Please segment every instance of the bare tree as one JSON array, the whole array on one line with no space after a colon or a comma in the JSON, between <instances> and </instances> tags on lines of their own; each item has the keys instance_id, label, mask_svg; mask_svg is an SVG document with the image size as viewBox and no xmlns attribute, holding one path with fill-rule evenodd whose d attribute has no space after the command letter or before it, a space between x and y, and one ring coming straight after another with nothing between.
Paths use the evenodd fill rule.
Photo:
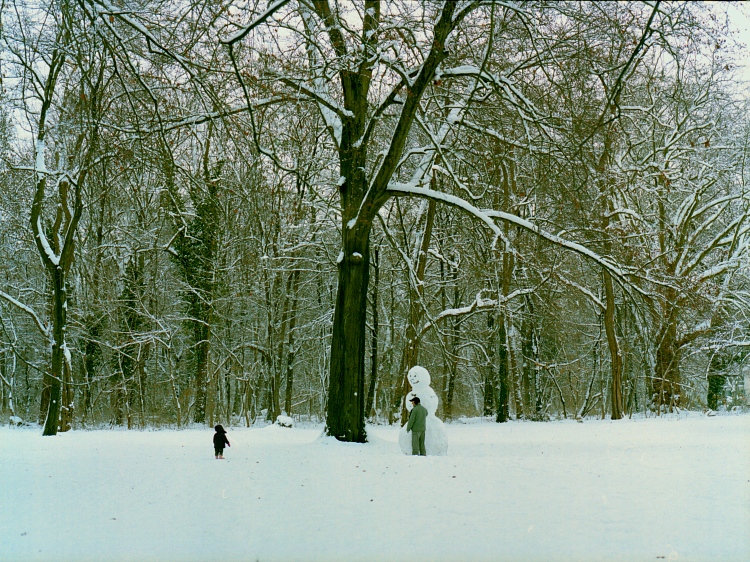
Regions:
<instances>
[{"instance_id":1,"label":"bare tree","mask_svg":"<svg viewBox=\"0 0 750 562\"><path fill-rule=\"evenodd\" d=\"M35 157L33 168L34 194L30 216L30 225L40 257L49 277L51 298L50 325L43 324L37 317L37 323L51 344L51 370L45 377L45 390L42 396L42 410L47 410L43 435L52 435L70 428L73 404L71 352L66 339L68 304L68 275L75 256L75 236L84 209L83 188L91 168L102 155L98 154L98 121L106 79L105 66L85 28L79 27L74 7L64 2L50 6L43 24L34 24L34 18L26 19L26 8L16 5L17 19L13 33L6 33L6 46L15 57L14 61L22 70L22 86L27 95L26 115L34 116ZM56 205L54 220L47 221L43 218L47 192L51 187ZM53 169L48 168L48 151L53 151ZM32 49L28 39L35 36L38 49ZM31 104L38 104L38 112L32 109Z\"/></svg>"}]
</instances>

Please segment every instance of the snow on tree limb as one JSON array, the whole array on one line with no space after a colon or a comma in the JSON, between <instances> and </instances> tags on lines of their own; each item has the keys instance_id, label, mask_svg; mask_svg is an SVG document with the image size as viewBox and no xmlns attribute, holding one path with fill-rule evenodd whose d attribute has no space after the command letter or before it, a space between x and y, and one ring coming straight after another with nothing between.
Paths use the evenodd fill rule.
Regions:
<instances>
[{"instance_id":1,"label":"snow on tree limb","mask_svg":"<svg viewBox=\"0 0 750 562\"><path fill-rule=\"evenodd\" d=\"M493 219L498 219L516 225L556 245L573 251L593 261L609 271L613 275L619 279L623 279L628 275L617 266L581 244L567 240L557 235L547 232L531 222L509 213L493 210L482 210L462 199L449 194L410 184L393 183L389 185L388 190L396 195L411 195L432 198L463 209L483 221L496 235L492 245L494 247L498 238L502 239L505 244L510 248L510 243Z\"/></svg>"},{"instance_id":2,"label":"snow on tree limb","mask_svg":"<svg viewBox=\"0 0 750 562\"><path fill-rule=\"evenodd\" d=\"M694 271L698 266L702 264L706 257L715 250L719 248L730 244L729 238L733 231L737 231L742 236L746 236L750 227L742 228L746 216L741 216L734 220L725 228L717 234L705 246L695 257L678 270L678 274L682 276L688 275ZM711 268L698 276L701 281L713 276L732 266L739 266L739 257L747 252L747 243L745 242L736 247L732 256L720 264ZM682 264L682 255L678 264Z\"/></svg>"},{"instance_id":3,"label":"snow on tree limb","mask_svg":"<svg viewBox=\"0 0 750 562\"><path fill-rule=\"evenodd\" d=\"M412 174L409 184L414 186L422 184L425 180L427 173L433 169L436 154L439 154L440 148L445 141L454 123L459 122L466 108L466 99L462 99L452 107L447 117L440 127L437 133L433 132L421 116L416 117L417 122L431 139L433 146L432 150L424 148L423 152L424 155ZM402 158L397 168L410 156L416 154L416 151L410 151L407 155ZM454 178L457 182L459 180L454 174Z\"/></svg>"},{"instance_id":4,"label":"snow on tree limb","mask_svg":"<svg viewBox=\"0 0 750 562\"><path fill-rule=\"evenodd\" d=\"M391 183L387 189L395 195L411 195L432 198L457 207L462 208L481 220L492 230L495 235L492 244L493 249L498 238L502 240L506 246L506 248L510 248L510 242L492 218L485 212L462 199L449 194L437 191L427 188L418 187L414 182L408 184L396 183Z\"/></svg>"},{"instance_id":5,"label":"snow on tree limb","mask_svg":"<svg viewBox=\"0 0 750 562\"><path fill-rule=\"evenodd\" d=\"M37 139L35 145L36 156L34 169L37 174L44 174L48 173L45 162L45 141L41 139Z\"/></svg>"},{"instance_id":6,"label":"snow on tree limb","mask_svg":"<svg viewBox=\"0 0 750 562\"><path fill-rule=\"evenodd\" d=\"M349 110L342 107L334 100L321 88L312 89L308 87L300 81L295 81L288 77L277 73L271 73L277 80L303 93L307 96L315 101L321 106L336 114L340 118L344 117L353 118L354 114ZM315 86L321 86L317 82Z\"/></svg>"},{"instance_id":7,"label":"snow on tree limb","mask_svg":"<svg viewBox=\"0 0 750 562\"><path fill-rule=\"evenodd\" d=\"M60 260L60 256L56 255L52 249L41 225L41 218L39 215L37 218L36 230L35 234L43 250L44 254L50 262L56 266L59 266Z\"/></svg>"},{"instance_id":8,"label":"snow on tree limb","mask_svg":"<svg viewBox=\"0 0 750 562\"><path fill-rule=\"evenodd\" d=\"M452 308L444 310L426 322L418 334L421 338L426 332L440 321L450 317L454 317L466 315L474 312L480 310L495 308L500 304L506 303L517 297L527 294L532 294L536 288L526 288L524 289L518 289L500 299L486 299L481 297L481 292L477 294L475 300L469 305L462 307Z\"/></svg>"},{"instance_id":9,"label":"snow on tree limb","mask_svg":"<svg viewBox=\"0 0 750 562\"><path fill-rule=\"evenodd\" d=\"M515 83L505 76L497 76L490 73L475 66L469 65L463 65L444 70L440 73L444 77L473 77L492 86L497 90L503 93L508 101L517 109L522 119L539 122L544 120L537 112L535 104L528 99L518 88Z\"/></svg>"},{"instance_id":10,"label":"snow on tree limb","mask_svg":"<svg viewBox=\"0 0 750 562\"><path fill-rule=\"evenodd\" d=\"M326 65L320 65L318 50L315 46L310 37L309 30L313 29L313 14L308 10L303 8L299 11L307 31L307 45L308 63L314 74L312 81L314 93L320 98L331 99L327 92L328 79L320 74L319 70ZM329 131L334 141L336 148L340 148L342 133L342 126L341 113L330 109L326 104L318 103L318 107Z\"/></svg>"},{"instance_id":11,"label":"snow on tree limb","mask_svg":"<svg viewBox=\"0 0 750 562\"><path fill-rule=\"evenodd\" d=\"M44 324L34 310L1 290L0 291L0 296L4 299L29 315L34 321L37 327L44 336L49 339L52 337L51 329L48 325Z\"/></svg>"},{"instance_id":12,"label":"snow on tree limb","mask_svg":"<svg viewBox=\"0 0 750 562\"><path fill-rule=\"evenodd\" d=\"M588 289L572 280L559 274L554 275L564 284L571 287L576 289L589 299L597 308L603 311L606 309L606 305L595 295Z\"/></svg>"}]
</instances>

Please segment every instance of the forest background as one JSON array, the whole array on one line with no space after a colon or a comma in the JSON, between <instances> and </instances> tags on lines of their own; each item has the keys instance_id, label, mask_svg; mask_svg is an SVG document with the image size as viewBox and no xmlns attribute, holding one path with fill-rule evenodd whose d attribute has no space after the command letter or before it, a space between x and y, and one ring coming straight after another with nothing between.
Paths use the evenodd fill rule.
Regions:
<instances>
[{"instance_id":1,"label":"forest background","mask_svg":"<svg viewBox=\"0 0 750 562\"><path fill-rule=\"evenodd\" d=\"M3 415L44 425L47 436L75 427L254 423L284 414L326 422L329 433L345 441L365 441L364 420L392 423L403 418L407 370L418 363L429 368L443 419L482 415L496 420L607 417L690 409L734 408L742 405L748 345L748 89L739 72L744 57L724 5L683 2L300 1L230 2L70 0L45 2L0 0L0 404Z\"/></svg>"}]
</instances>

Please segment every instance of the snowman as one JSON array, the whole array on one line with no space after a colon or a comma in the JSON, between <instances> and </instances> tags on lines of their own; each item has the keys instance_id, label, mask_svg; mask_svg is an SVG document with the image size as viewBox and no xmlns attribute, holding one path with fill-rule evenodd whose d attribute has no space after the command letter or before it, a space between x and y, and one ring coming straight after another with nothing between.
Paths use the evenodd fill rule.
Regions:
<instances>
[{"instance_id":1,"label":"snowman","mask_svg":"<svg viewBox=\"0 0 750 562\"><path fill-rule=\"evenodd\" d=\"M425 441L426 452L428 456L442 456L447 455L448 445L446 430L442 421L435 416L439 401L437 395L430 386L431 381L429 373L424 367L416 366L410 369L407 378L412 388L406 397L406 408L410 413L414 406L410 400L415 397L419 397L421 405L427 410ZM411 436L406 430L406 424L399 431L399 444L403 453L408 455L412 454Z\"/></svg>"}]
</instances>

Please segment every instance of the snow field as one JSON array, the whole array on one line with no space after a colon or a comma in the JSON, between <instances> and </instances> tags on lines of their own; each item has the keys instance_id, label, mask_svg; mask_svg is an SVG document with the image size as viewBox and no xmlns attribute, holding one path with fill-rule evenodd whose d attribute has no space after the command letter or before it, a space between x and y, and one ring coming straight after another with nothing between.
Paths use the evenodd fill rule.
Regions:
<instances>
[{"instance_id":1,"label":"snow field","mask_svg":"<svg viewBox=\"0 0 750 562\"><path fill-rule=\"evenodd\" d=\"M227 428L231 448L225 449L225 461L213 458L212 428L171 431L76 431L44 438L38 429L0 428L0 560L140 560L291 560L350 561L390 560L627 561L635 560L750 561L750 415L706 417L694 415L678 418L575 422L446 424L450 448L447 457L410 457L399 452L397 427L368 427L370 444L346 444L321 436L321 428Z\"/></svg>"}]
</instances>

